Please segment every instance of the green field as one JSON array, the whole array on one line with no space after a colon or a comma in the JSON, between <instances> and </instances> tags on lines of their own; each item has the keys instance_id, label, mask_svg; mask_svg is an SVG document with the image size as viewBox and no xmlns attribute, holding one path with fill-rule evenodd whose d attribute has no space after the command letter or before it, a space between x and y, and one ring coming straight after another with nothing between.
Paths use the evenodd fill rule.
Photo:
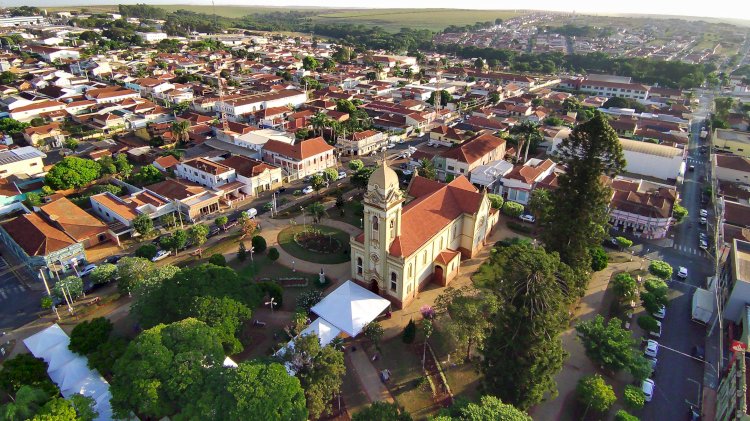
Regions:
<instances>
[{"instance_id":1,"label":"green field","mask_svg":"<svg viewBox=\"0 0 750 421\"><path fill-rule=\"evenodd\" d=\"M370 26L379 26L396 33L403 27L439 31L450 25L460 26L480 22L493 21L497 18L506 19L520 15L523 11L499 10L422 9L338 9L307 7L234 6L219 5L214 8L210 5L153 5L169 11L180 9L209 14L215 13L220 16L232 18L239 18L249 14L294 11L307 11L315 13L312 19L322 23L333 23L360 24ZM48 7L48 11L77 10L85 9L90 12L117 12L117 5L99 5L89 6Z\"/></svg>"},{"instance_id":2,"label":"green field","mask_svg":"<svg viewBox=\"0 0 750 421\"><path fill-rule=\"evenodd\" d=\"M368 9L364 10L343 10L327 11L316 16L313 20L329 23L361 24L372 26L380 26L387 30L397 32L403 27L407 27L415 29L429 29L435 31L441 30L450 25L460 26L480 22L493 21L497 18L506 19L517 16L522 12L495 10L463 10L441 9Z\"/></svg>"}]
</instances>

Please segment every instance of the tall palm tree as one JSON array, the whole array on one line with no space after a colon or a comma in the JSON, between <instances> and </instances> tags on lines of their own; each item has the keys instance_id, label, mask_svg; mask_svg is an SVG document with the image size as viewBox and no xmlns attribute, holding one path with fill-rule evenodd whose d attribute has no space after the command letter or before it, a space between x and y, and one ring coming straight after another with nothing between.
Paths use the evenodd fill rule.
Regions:
<instances>
[{"instance_id":1,"label":"tall palm tree","mask_svg":"<svg viewBox=\"0 0 750 421\"><path fill-rule=\"evenodd\" d=\"M511 134L515 135L518 140L518 156L519 158L525 144L526 145L526 149L523 162L525 163L528 159L528 153L531 144L541 139L539 132L539 128L538 124L531 122L527 120L519 125L515 125L510 129Z\"/></svg>"},{"instance_id":2,"label":"tall palm tree","mask_svg":"<svg viewBox=\"0 0 750 421\"><path fill-rule=\"evenodd\" d=\"M310 120L311 125L312 124L314 130L318 132L322 137L322 132L323 128L328 126L331 119L325 114L321 112L317 112Z\"/></svg>"},{"instance_id":3,"label":"tall palm tree","mask_svg":"<svg viewBox=\"0 0 750 421\"><path fill-rule=\"evenodd\" d=\"M314 223L319 223L322 217L324 217L327 213L325 206L319 202L314 202L306 207L305 210L308 215L312 216Z\"/></svg>"},{"instance_id":4,"label":"tall palm tree","mask_svg":"<svg viewBox=\"0 0 750 421\"><path fill-rule=\"evenodd\" d=\"M185 144L189 139L189 135L190 123L186 119L182 121L176 121L172 122L171 129L172 134L174 139L178 142Z\"/></svg>"}]
</instances>

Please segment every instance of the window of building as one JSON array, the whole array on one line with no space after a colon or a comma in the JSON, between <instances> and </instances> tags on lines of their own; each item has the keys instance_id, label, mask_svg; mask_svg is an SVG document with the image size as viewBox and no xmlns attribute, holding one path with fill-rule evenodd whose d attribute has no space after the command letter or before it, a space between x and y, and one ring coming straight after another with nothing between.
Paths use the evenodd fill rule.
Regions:
<instances>
[{"instance_id":1,"label":"window of building","mask_svg":"<svg viewBox=\"0 0 750 421\"><path fill-rule=\"evenodd\" d=\"M452 230L453 228L453 238L455 239L457 237L458 233L458 225L456 224L454 224Z\"/></svg>"},{"instance_id":2,"label":"window of building","mask_svg":"<svg viewBox=\"0 0 750 421\"><path fill-rule=\"evenodd\" d=\"M363 264L362 259L363 258L359 257L357 259L357 273L358 275L362 275L363 271Z\"/></svg>"},{"instance_id":3,"label":"window of building","mask_svg":"<svg viewBox=\"0 0 750 421\"><path fill-rule=\"evenodd\" d=\"M408 274L409 278L411 278L413 274L412 266L411 262L408 266Z\"/></svg>"},{"instance_id":4,"label":"window of building","mask_svg":"<svg viewBox=\"0 0 750 421\"><path fill-rule=\"evenodd\" d=\"M454 166L447 166L447 168L449 171L453 171L455 170Z\"/></svg>"},{"instance_id":5,"label":"window of building","mask_svg":"<svg viewBox=\"0 0 750 421\"><path fill-rule=\"evenodd\" d=\"M372 230L374 231L378 231L378 218L377 216L373 216L372 223Z\"/></svg>"},{"instance_id":6,"label":"window of building","mask_svg":"<svg viewBox=\"0 0 750 421\"><path fill-rule=\"evenodd\" d=\"M395 292L397 289L397 275L395 272L391 272L390 281L390 289Z\"/></svg>"},{"instance_id":7,"label":"window of building","mask_svg":"<svg viewBox=\"0 0 750 421\"><path fill-rule=\"evenodd\" d=\"M427 251L424 251L423 256L423 264L426 264L427 260Z\"/></svg>"},{"instance_id":8,"label":"window of building","mask_svg":"<svg viewBox=\"0 0 750 421\"><path fill-rule=\"evenodd\" d=\"M407 287L406 293L409 294L411 293L411 288L412 288L411 284L408 284Z\"/></svg>"},{"instance_id":9,"label":"window of building","mask_svg":"<svg viewBox=\"0 0 750 421\"><path fill-rule=\"evenodd\" d=\"M440 240L440 250L443 250L444 246L444 238L441 237Z\"/></svg>"}]
</instances>

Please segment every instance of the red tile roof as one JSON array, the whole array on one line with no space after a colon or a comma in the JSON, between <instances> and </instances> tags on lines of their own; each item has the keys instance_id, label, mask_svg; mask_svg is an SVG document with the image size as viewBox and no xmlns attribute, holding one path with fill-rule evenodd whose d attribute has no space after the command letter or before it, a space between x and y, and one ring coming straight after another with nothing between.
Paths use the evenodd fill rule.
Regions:
<instances>
[{"instance_id":1,"label":"red tile roof","mask_svg":"<svg viewBox=\"0 0 750 421\"><path fill-rule=\"evenodd\" d=\"M44 256L50 253L69 247L77 242L75 239L61 230L52 226L38 215L34 213L25 214L2 224L2 226L6 231L29 256Z\"/></svg>"},{"instance_id":2,"label":"red tile roof","mask_svg":"<svg viewBox=\"0 0 750 421\"><path fill-rule=\"evenodd\" d=\"M409 186L408 195L415 198L402 209L401 234L395 238L389 249L390 254L399 257L406 257L411 255L450 223L464 213L474 214L478 211L484 197L464 176L460 176L448 184L445 184L415 176Z\"/></svg>"},{"instance_id":3,"label":"red tile roof","mask_svg":"<svg viewBox=\"0 0 750 421\"><path fill-rule=\"evenodd\" d=\"M480 159L486 155L499 148L505 148L505 140L495 136L484 133L456 147L450 149L446 152L440 155L444 158L450 158L470 164Z\"/></svg>"},{"instance_id":4,"label":"red tile roof","mask_svg":"<svg viewBox=\"0 0 750 421\"><path fill-rule=\"evenodd\" d=\"M262 173L266 170L270 170L278 168L264 162L242 156L233 156L220 162L229 168L234 168L237 174L250 178L258 175Z\"/></svg>"},{"instance_id":5,"label":"red tile roof","mask_svg":"<svg viewBox=\"0 0 750 421\"><path fill-rule=\"evenodd\" d=\"M310 139L304 140L291 145L287 143L271 139L263 146L264 151L274 152L279 154L299 161L334 150L335 148L327 143L325 141L322 137L317 137Z\"/></svg>"},{"instance_id":6,"label":"red tile roof","mask_svg":"<svg viewBox=\"0 0 750 421\"><path fill-rule=\"evenodd\" d=\"M72 237L79 241L83 241L87 239L107 232L107 226L98 219L89 214L66 198L62 197L40 207L40 214L44 215L46 219Z\"/></svg>"}]
</instances>

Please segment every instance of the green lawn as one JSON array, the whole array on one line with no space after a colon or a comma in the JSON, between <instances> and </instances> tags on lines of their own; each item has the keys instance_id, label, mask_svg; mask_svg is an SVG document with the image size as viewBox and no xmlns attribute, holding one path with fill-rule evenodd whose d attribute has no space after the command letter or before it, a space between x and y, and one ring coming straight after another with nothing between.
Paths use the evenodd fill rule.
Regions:
<instances>
[{"instance_id":1,"label":"green lawn","mask_svg":"<svg viewBox=\"0 0 750 421\"><path fill-rule=\"evenodd\" d=\"M350 260L349 251L349 235L345 232L336 228L318 224L312 225L293 225L286 228L281 231L278 236L278 243L286 252L299 259L324 264L336 264L346 262ZM341 244L341 248L337 251L333 253L319 253L308 250L302 247L294 241L294 235L311 228L320 231L323 235L330 236L333 241L337 241Z\"/></svg>"},{"instance_id":2,"label":"green lawn","mask_svg":"<svg viewBox=\"0 0 750 421\"><path fill-rule=\"evenodd\" d=\"M433 415L438 408L434 402L428 384L421 380L426 378L422 373L420 356L418 355L422 342L421 334L419 334L413 344L404 344L400 336L380 343L380 357L373 363L379 371L389 368L392 376L387 385L398 404L403 407L416 419L425 419L428 415Z\"/></svg>"},{"instance_id":3,"label":"green lawn","mask_svg":"<svg viewBox=\"0 0 750 421\"><path fill-rule=\"evenodd\" d=\"M397 32L404 27L415 29L429 29L435 31L439 31L450 25L458 26L480 22L493 21L497 18L506 19L519 15L521 12L497 10L468 10L446 9L369 9L347 10L340 9L324 11L316 16L312 20L330 23L359 24L367 26L379 26L391 32Z\"/></svg>"},{"instance_id":4,"label":"green lawn","mask_svg":"<svg viewBox=\"0 0 750 421\"><path fill-rule=\"evenodd\" d=\"M360 201L352 200L351 201L345 202L343 208L344 214L342 215L340 210L334 207L328 211L328 217L331 219L341 221L358 228L362 227L362 220L361 222L363 208Z\"/></svg>"}]
</instances>

